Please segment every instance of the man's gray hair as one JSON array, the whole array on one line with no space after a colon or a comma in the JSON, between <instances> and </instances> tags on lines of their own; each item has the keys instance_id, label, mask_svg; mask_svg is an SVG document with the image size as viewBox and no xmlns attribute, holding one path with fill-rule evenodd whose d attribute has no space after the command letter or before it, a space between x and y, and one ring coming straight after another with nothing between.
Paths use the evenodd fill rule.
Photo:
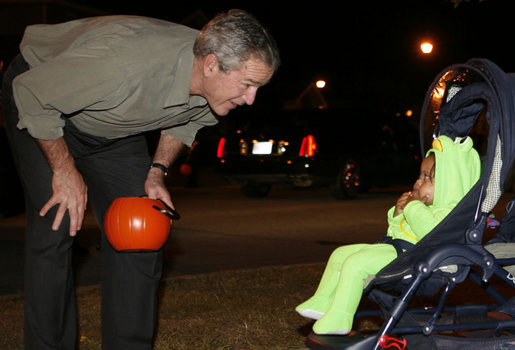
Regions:
<instances>
[{"instance_id":1,"label":"man's gray hair","mask_svg":"<svg viewBox=\"0 0 515 350\"><path fill-rule=\"evenodd\" d=\"M255 17L247 12L242 10L231 10L226 13L219 14L206 25L203 28L197 37L193 49L196 57L204 57L212 53L217 57L221 71L239 70L245 61L252 58L259 59L275 72L278 68L280 64L279 52L275 41L269 33Z\"/></svg>"}]
</instances>

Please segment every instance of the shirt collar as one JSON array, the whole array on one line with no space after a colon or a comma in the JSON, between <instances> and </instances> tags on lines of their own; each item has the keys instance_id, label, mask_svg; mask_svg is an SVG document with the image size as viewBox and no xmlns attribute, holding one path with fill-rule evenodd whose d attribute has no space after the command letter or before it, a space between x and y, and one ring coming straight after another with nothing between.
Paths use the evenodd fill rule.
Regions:
<instances>
[{"instance_id":1,"label":"shirt collar","mask_svg":"<svg viewBox=\"0 0 515 350\"><path fill-rule=\"evenodd\" d=\"M167 100L165 102L164 108L187 104L191 107L206 106L208 103L204 97L196 95L190 96L189 90L192 77L194 58L192 46L188 45L179 54L175 68L172 74L172 82Z\"/></svg>"}]
</instances>

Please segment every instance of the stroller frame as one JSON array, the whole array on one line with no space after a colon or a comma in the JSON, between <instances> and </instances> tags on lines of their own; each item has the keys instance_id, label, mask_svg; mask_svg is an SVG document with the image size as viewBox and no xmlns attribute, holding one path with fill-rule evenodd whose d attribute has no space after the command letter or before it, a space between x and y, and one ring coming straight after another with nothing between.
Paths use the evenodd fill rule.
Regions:
<instances>
[{"instance_id":1,"label":"stroller frame","mask_svg":"<svg viewBox=\"0 0 515 350\"><path fill-rule=\"evenodd\" d=\"M426 130L433 130L431 138L444 134L452 138L469 134L480 115L485 111L489 126L488 145L484 167L480 180L446 218L416 245L398 256L395 260L379 272L365 288L364 294L380 306L382 310L357 312L355 318L384 315L385 320L379 332L366 337L358 333L345 336L318 335L311 332L305 344L311 349L378 349L390 347L404 349L407 345L416 349L445 349L449 348L486 349L515 349L515 295L508 299L488 282L494 274L515 291L515 277L503 267L515 264L515 243L509 243L514 254L509 258L496 258L482 242L490 214L503 193L503 185L515 157L515 76L505 73L492 62L485 59L472 59L463 64L449 66L436 77L426 95L420 121L421 150L424 155L424 144L430 144ZM495 300L494 305L482 304L445 307L445 301L452 289L468 278L478 285ZM432 296L442 289L436 308L407 308L414 295ZM488 319L486 314L491 311L503 312L507 319ZM454 314L451 321L443 316L448 313ZM395 297L385 291L401 293ZM472 317L480 320L461 322Z\"/></svg>"}]
</instances>

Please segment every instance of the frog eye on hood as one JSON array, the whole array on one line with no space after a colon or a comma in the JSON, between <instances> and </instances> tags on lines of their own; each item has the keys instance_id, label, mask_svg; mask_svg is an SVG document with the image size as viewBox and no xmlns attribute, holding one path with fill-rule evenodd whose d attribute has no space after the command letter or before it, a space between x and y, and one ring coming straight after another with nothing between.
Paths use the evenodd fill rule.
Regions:
<instances>
[{"instance_id":1,"label":"frog eye on hood","mask_svg":"<svg viewBox=\"0 0 515 350\"><path fill-rule=\"evenodd\" d=\"M456 144L460 143L459 144L460 148L462 151L469 151L473 146L471 140L471 139L468 135L467 137L461 138L456 138L454 142Z\"/></svg>"}]
</instances>

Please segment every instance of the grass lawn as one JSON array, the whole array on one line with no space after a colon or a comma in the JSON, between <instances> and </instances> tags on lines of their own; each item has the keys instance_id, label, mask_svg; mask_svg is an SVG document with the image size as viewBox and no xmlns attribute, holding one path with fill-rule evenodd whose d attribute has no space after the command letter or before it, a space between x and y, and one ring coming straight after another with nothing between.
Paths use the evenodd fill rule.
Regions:
<instances>
[{"instance_id":1,"label":"grass lawn","mask_svg":"<svg viewBox=\"0 0 515 350\"><path fill-rule=\"evenodd\" d=\"M167 279L163 281L160 291L159 323L154 347L156 350L185 349L305 349L305 338L311 329L312 321L300 317L294 310L295 306L312 295L315 290L324 268L324 263L300 266L270 267L248 270L227 271ZM100 320L100 286L78 288L77 297L79 313L79 350L101 349ZM0 349L23 349L23 309L22 294L0 297ZM449 299L451 305L462 304L468 302L488 302L480 288L474 285L463 284L456 289ZM377 319L365 319L355 323L354 330L363 331L377 330L380 325ZM376 306L365 297L361 302L360 310ZM512 296L514 291L507 290Z\"/></svg>"},{"instance_id":2,"label":"grass lawn","mask_svg":"<svg viewBox=\"0 0 515 350\"><path fill-rule=\"evenodd\" d=\"M160 292L160 301L158 329L154 349L300 349L304 347L305 337L311 328L311 322L301 317L294 311L294 307L308 297L315 289L324 267L322 264L290 267L277 267L248 270L228 271L163 280ZM79 349L101 349L100 320L100 286L78 288L77 299L79 313ZM0 297L0 349L23 349L23 303L21 294Z\"/></svg>"}]
</instances>

